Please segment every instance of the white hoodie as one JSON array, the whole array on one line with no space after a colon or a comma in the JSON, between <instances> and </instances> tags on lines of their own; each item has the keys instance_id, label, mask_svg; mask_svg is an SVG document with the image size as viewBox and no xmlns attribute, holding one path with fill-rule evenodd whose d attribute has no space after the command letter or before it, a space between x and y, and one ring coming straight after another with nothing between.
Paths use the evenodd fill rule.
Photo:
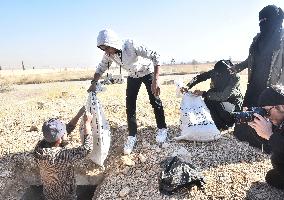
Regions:
<instances>
[{"instance_id":1,"label":"white hoodie","mask_svg":"<svg viewBox=\"0 0 284 200\"><path fill-rule=\"evenodd\" d=\"M116 49L121 50L121 56L119 53L114 55L109 55L105 53L101 62L97 67L96 72L101 75L110 67L113 61L119 65L123 68L128 71L128 75L133 78L139 78L154 72L154 66L159 64L158 60L159 56L156 52L152 51L141 45L134 44L133 40L127 40L122 44L121 40L117 36L112 30L107 29L100 31L97 40L97 46L104 45L112 47Z\"/></svg>"}]
</instances>

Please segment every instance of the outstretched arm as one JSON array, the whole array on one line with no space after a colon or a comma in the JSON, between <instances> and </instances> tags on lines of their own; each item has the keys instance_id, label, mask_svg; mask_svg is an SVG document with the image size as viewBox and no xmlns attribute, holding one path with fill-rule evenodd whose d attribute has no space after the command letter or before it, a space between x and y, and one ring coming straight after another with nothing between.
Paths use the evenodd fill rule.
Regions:
<instances>
[{"instance_id":1,"label":"outstretched arm","mask_svg":"<svg viewBox=\"0 0 284 200\"><path fill-rule=\"evenodd\" d=\"M75 128L80 118L85 112L85 106L82 106L78 112L70 121L66 126L67 134L69 135Z\"/></svg>"},{"instance_id":2,"label":"outstretched arm","mask_svg":"<svg viewBox=\"0 0 284 200\"><path fill-rule=\"evenodd\" d=\"M113 61L110 58L107 54L104 54L102 61L101 61L97 67L96 71L94 75L94 77L91 83L91 85L88 89L87 92L91 92L91 91L95 92L96 88L96 84L97 82L105 71L110 67Z\"/></svg>"},{"instance_id":3,"label":"outstretched arm","mask_svg":"<svg viewBox=\"0 0 284 200\"><path fill-rule=\"evenodd\" d=\"M214 73L213 70L210 70L210 71L202 73L194 77L187 85L188 88L190 89L199 83L205 81L210 78L211 78L212 74Z\"/></svg>"},{"instance_id":4,"label":"outstretched arm","mask_svg":"<svg viewBox=\"0 0 284 200\"><path fill-rule=\"evenodd\" d=\"M231 67L230 70L232 73L238 73L247 68L248 68L248 60L249 58L246 59L246 60Z\"/></svg>"}]
</instances>

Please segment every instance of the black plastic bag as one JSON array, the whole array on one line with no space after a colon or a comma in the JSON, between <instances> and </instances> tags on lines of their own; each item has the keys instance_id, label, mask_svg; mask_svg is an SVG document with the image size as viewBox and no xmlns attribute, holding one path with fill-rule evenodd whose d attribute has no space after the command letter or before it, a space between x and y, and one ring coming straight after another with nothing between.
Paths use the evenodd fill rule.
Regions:
<instances>
[{"instance_id":1,"label":"black plastic bag","mask_svg":"<svg viewBox=\"0 0 284 200\"><path fill-rule=\"evenodd\" d=\"M203 187L205 183L204 179L200 172L191 164L183 161L179 158L176 156L167 159L161 163L161 165L165 170L162 171L159 178L159 188L160 192L167 195L171 195L179 191L180 189L185 188L189 189L194 186L196 185L199 189L204 189Z\"/></svg>"}]
</instances>

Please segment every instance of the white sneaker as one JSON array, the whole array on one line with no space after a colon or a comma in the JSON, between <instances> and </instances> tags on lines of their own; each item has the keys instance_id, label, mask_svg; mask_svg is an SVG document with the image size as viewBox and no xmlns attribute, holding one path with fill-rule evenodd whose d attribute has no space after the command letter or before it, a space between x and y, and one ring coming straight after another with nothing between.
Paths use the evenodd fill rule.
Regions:
<instances>
[{"instance_id":1,"label":"white sneaker","mask_svg":"<svg viewBox=\"0 0 284 200\"><path fill-rule=\"evenodd\" d=\"M129 155L132 151L134 147L134 146L136 143L136 137L132 136L128 136L127 140L124 146L124 153L125 155Z\"/></svg>"},{"instance_id":2,"label":"white sneaker","mask_svg":"<svg viewBox=\"0 0 284 200\"><path fill-rule=\"evenodd\" d=\"M161 128L163 129L158 129L157 133L156 138L157 143L162 143L166 141L167 137L167 129L165 128Z\"/></svg>"}]
</instances>

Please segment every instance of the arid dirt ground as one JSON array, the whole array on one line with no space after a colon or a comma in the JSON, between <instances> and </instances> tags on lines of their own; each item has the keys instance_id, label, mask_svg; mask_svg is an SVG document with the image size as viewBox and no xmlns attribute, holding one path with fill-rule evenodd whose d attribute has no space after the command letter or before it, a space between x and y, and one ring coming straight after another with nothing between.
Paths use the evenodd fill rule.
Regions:
<instances>
[{"instance_id":1,"label":"arid dirt ground","mask_svg":"<svg viewBox=\"0 0 284 200\"><path fill-rule=\"evenodd\" d=\"M122 156L122 149L127 133L125 109L125 94L126 84L106 85L106 91L98 94L99 99L104 107L106 117L111 125L112 137L112 143L109 156L106 162L104 173L100 168L87 161L78 164L77 170L91 177L104 176L104 180L98 178L97 182L101 182L95 194L94 199L230 199L284 199L284 192L270 187L264 181L265 174L271 167L269 156L258 150L236 140L230 131L224 132L220 140L208 143L195 143L187 142L177 143L171 139L179 132L179 106L181 99L175 97L175 88L173 84L161 85L161 97L165 110L166 119L169 129L170 140L167 144L160 146L155 143L155 136L156 126L153 112L144 86L140 90L137 102L137 115L139 128L137 147L131 156ZM1 103L0 110L0 199L20 199L28 185L38 182L38 174L32 155L32 151L38 140L42 138L41 128L42 122L51 117L58 117L67 122L85 102L87 95L86 89L89 85L89 81L74 81L70 82L63 82L23 85L13 85L11 91L0 92L0 99ZM192 190L168 197L160 194L158 190L158 176L160 171L159 164L165 158L180 150L188 152L187 156L202 172L206 179L205 191L201 192L194 187ZM183 76L161 76L161 84L165 80L184 79L189 80L190 75ZM79 145L79 133L78 128L72 134L70 139L71 145ZM199 89L208 89L208 82L201 85ZM245 86L245 80L241 88L244 92Z\"/></svg>"}]
</instances>

